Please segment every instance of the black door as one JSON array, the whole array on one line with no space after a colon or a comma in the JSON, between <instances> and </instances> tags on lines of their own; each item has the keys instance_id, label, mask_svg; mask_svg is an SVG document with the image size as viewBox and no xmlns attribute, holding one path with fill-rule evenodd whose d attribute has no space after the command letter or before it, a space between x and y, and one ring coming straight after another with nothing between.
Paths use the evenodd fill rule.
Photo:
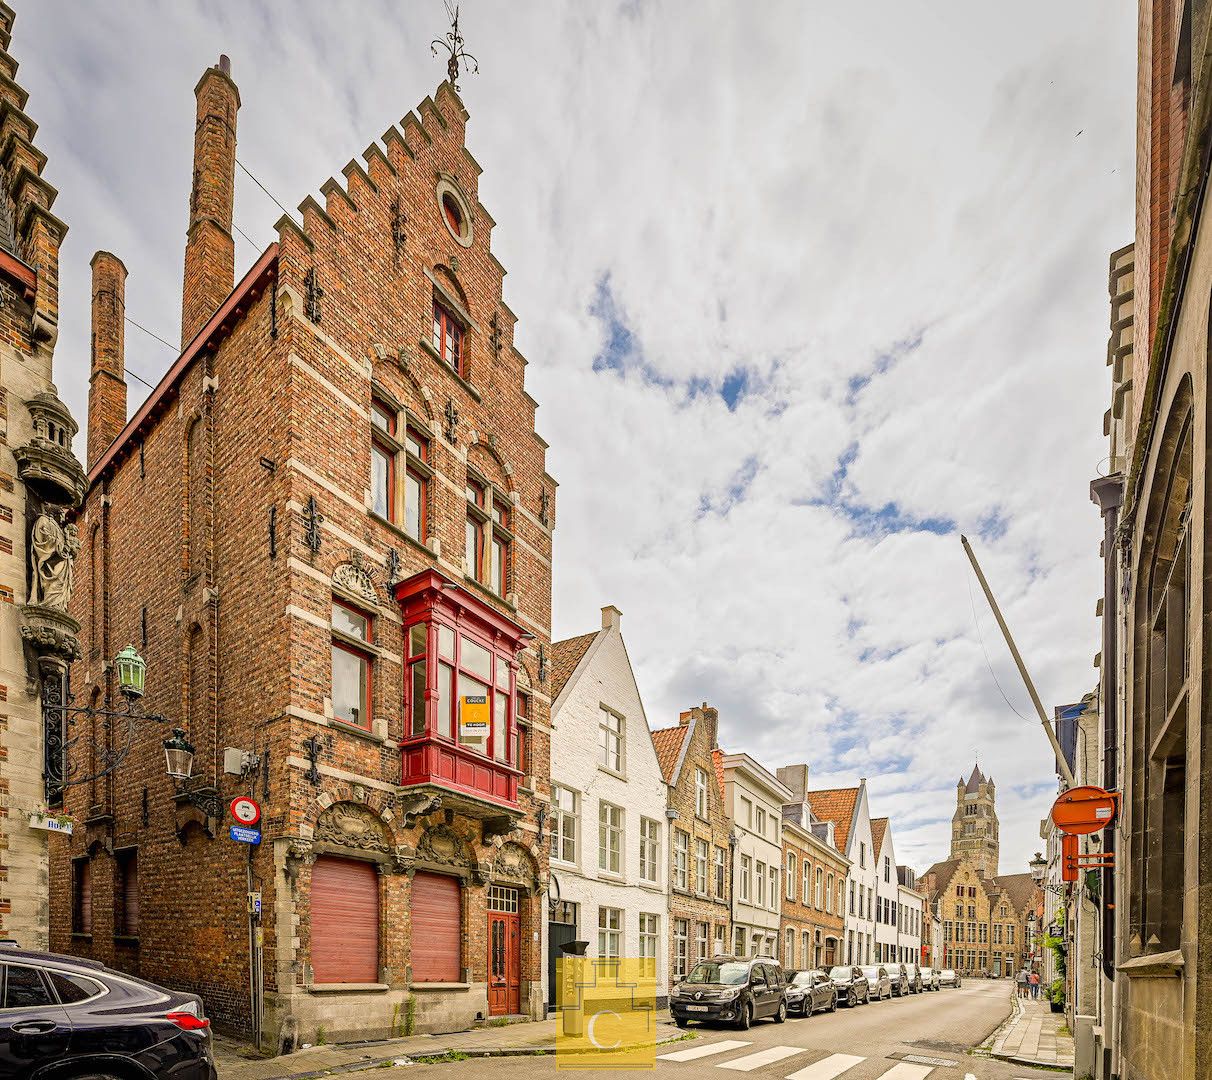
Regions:
<instances>
[{"instance_id":1,"label":"black door","mask_svg":"<svg viewBox=\"0 0 1212 1080\"><path fill-rule=\"evenodd\" d=\"M32 1070L67 1055L72 1027L67 1013L57 1002L41 971L28 965L0 964L0 1059L0 1075L18 1080L31 1074Z\"/></svg>"},{"instance_id":2,"label":"black door","mask_svg":"<svg viewBox=\"0 0 1212 1080\"><path fill-rule=\"evenodd\" d=\"M559 946L576 940L576 905L569 903L558 904L555 914L560 921L548 921L548 978L547 1007L550 1012L557 1008L557 962L564 954Z\"/></svg>"}]
</instances>

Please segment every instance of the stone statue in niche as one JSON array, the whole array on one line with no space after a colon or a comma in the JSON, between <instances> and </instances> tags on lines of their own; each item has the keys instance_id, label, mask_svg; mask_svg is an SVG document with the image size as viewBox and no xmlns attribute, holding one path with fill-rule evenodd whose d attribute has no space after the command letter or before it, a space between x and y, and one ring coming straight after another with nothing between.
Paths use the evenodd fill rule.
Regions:
<instances>
[{"instance_id":1,"label":"stone statue in niche","mask_svg":"<svg viewBox=\"0 0 1212 1080\"><path fill-rule=\"evenodd\" d=\"M73 523L63 527L57 519L43 512L35 521L31 531L30 544L31 570L30 603L61 612L67 611L74 584L74 561L81 547L77 528Z\"/></svg>"}]
</instances>

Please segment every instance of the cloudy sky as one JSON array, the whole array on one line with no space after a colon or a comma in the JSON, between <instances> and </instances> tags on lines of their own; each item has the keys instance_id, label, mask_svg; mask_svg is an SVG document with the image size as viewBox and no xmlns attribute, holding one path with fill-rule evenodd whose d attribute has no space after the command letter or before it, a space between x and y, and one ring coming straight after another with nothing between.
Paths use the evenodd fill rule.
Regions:
<instances>
[{"instance_id":1,"label":"cloudy sky","mask_svg":"<svg viewBox=\"0 0 1212 1080\"><path fill-rule=\"evenodd\" d=\"M971 535L1049 706L1077 700L1095 684L1100 526L1087 484L1105 465L1108 253L1132 239L1135 6L1096 0L999 5L962 2L551 2L465 0L462 26L482 71L462 81L484 202L497 221L493 248L509 271L506 286L559 493L554 630L561 637L597 627L602 604L617 604L653 728L674 722L678 708L706 700L721 708L722 742L774 766L807 760L820 787L869 779L874 814L892 814L899 860L923 867L945 854L956 779L979 760L998 782L1004 872L1024 869L1055 786L1048 747L962 554L959 532ZM79 419L86 417L89 256L100 247L118 252L129 268L127 314L170 341L176 339L197 75L226 51L241 92L239 159L291 208L436 87L445 71L427 45L444 27L440 0L251 2L105 3L19 0L13 50L69 235L63 253L58 385ZM241 173L235 206L237 277L270 240L280 209ZM128 327L128 369L154 383L174 357L163 345ZM147 391L132 381L131 410Z\"/></svg>"}]
</instances>

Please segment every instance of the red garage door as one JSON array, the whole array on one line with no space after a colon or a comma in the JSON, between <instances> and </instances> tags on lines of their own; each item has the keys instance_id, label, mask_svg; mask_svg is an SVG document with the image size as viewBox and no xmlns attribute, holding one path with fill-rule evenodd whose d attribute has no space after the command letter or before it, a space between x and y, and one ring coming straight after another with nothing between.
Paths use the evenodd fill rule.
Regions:
<instances>
[{"instance_id":1,"label":"red garage door","mask_svg":"<svg viewBox=\"0 0 1212 1080\"><path fill-rule=\"evenodd\" d=\"M457 982L461 980L460 961L460 889L458 879L448 876L417 872L413 878L411 911L412 977L414 982Z\"/></svg>"},{"instance_id":2,"label":"red garage door","mask_svg":"<svg viewBox=\"0 0 1212 1080\"><path fill-rule=\"evenodd\" d=\"M312 873L311 904L311 954L315 983L377 983L379 979L379 913L378 872L373 863L321 855L316 859Z\"/></svg>"}]
</instances>

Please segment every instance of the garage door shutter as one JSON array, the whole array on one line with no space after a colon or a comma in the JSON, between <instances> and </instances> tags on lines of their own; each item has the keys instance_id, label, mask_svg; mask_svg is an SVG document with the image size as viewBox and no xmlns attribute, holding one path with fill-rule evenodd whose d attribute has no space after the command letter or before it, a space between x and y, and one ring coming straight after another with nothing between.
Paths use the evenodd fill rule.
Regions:
<instances>
[{"instance_id":1,"label":"garage door shutter","mask_svg":"<svg viewBox=\"0 0 1212 1080\"><path fill-rule=\"evenodd\" d=\"M379 912L378 873L374 864L356 860L322 856L316 859L312 874L311 905L311 954L315 983L377 983L379 979Z\"/></svg>"},{"instance_id":2,"label":"garage door shutter","mask_svg":"<svg viewBox=\"0 0 1212 1080\"><path fill-rule=\"evenodd\" d=\"M461 980L460 961L460 889L458 879L436 874L416 873L412 883L411 928L413 980L417 982L457 982Z\"/></svg>"}]
</instances>

